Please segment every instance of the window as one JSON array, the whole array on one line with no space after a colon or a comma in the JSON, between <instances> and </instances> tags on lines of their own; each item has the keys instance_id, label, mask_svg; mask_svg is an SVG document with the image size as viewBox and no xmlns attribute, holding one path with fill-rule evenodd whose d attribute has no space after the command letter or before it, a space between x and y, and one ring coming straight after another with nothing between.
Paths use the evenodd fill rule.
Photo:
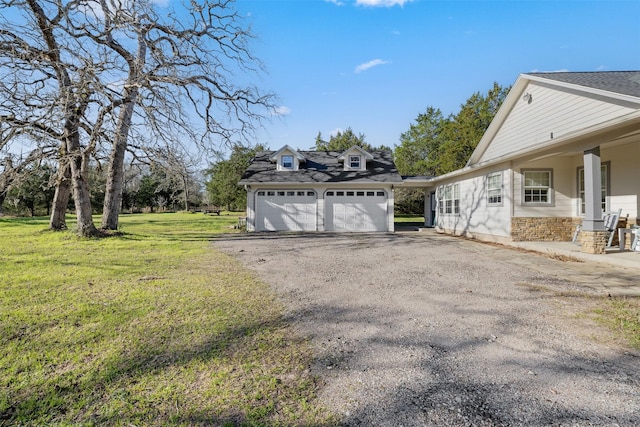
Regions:
<instances>
[{"instance_id":1,"label":"window","mask_svg":"<svg viewBox=\"0 0 640 427\"><path fill-rule=\"evenodd\" d=\"M359 191L355 194L358 196L363 196L365 195L364 191Z\"/></svg>"},{"instance_id":2,"label":"window","mask_svg":"<svg viewBox=\"0 0 640 427\"><path fill-rule=\"evenodd\" d=\"M325 194L328 196L334 196L334 192L333 191L329 191Z\"/></svg>"},{"instance_id":3,"label":"window","mask_svg":"<svg viewBox=\"0 0 640 427\"><path fill-rule=\"evenodd\" d=\"M386 195L384 191L377 191L377 196L380 197L385 197Z\"/></svg>"},{"instance_id":4,"label":"window","mask_svg":"<svg viewBox=\"0 0 640 427\"><path fill-rule=\"evenodd\" d=\"M273 191L268 191L267 194L267 196L275 196L275 192Z\"/></svg>"},{"instance_id":5,"label":"window","mask_svg":"<svg viewBox=\"0 0 640 427\"><path fill-rule=\"evenodd\" d=\"M503 189L503 172L498 172L487 175L487 201L489 205L502 205Z\"/></svg>"},{"instance_id":6,"label":"window","mask_svg":"<svg viewBox=\"0 0 640 427\"><path fill-rule=\"evenodd\" d=\"M603 212L609 210L607 207L607 201L609 182L609 166L610 162L606 162L601 164L601 207ZM583 215L585 212L585 190L584 171L584 167L580 167L578 170L578 193L580 198L580 202L579 213Z\"/></svg>"},{"instance_id":7,"label":"window","mask_svg":"<svg viewBox=\"0 0 640 427\"><path fill-rule=\"evenodd\" d=\"M440 214L453 214L458 215L460 211L459 190L459 184L450 184L443 186L439 187L438 192L438 200L439 210L438 208Z\"/></svg>"},{"instance_id":8,"label":"window","mask_svg":"<svg viewBox=\"0 0 640 427\"><path fill-rule=\"evenodd\" d=\"M285 191L278 191L277 194L279 196L285 196Z\"/></svg>"},{"instance_id":9,"label":"window","mask_svg":"<svg viewBox=\"0 0 640 427\"><path fill-rule=\"evenodd\" d=\"M297 196L305 196L305 192L303 191L298 191L297 194Z\"/></svg>"},{"instance_id":10,"label":"window","mask_svg":"<svg viewBox=\"0 0 640 427\"><path fill-rule=\"evenodd\" d=\"M256 194L259 196L265 196L265 192L264 191L260 191Z\"/></svg>"},{"instance_id":11,"label":"window","mask_svg":"<svg viewBox=\"0 0 640 427\"><path fill-rule=\"evenodd\" d=\"M357 155L350 155L349 158L349 165L351 169L360 169L361 167L361 156Z\"/></svg>"},{"instance_id":12,"label":"window","mask_svg":"<svg viewBox=\"0 0 640 427\"><path fill-rule=\"evenodd\" d=\"M344 196L344 191L337 191L336 194L336 196Z\"/></svg>"},{"instance_id":13,"label":"window","mask_svg":"<svg viewBox=\"0 0 640 427\"><path fill-rule=\"evenodd\" d=\"M347 191L346 194L348 196L354 196L354 192L352 191Z\"/></svg>"},{"instance_id":14,"label":"window","mask_svg":"<svg viewBox=\"0 0 640 427\"><path fill-rule=\"evenodd\" d=\"M367 191L366 194L368 197L371 197L375 195L375 192L373 191Z\"/></svg>"},{"instance_id":15,"label":"window","mask_svg":"<svg viewBox=\"0 0 640 427\"><path fill-rule=\"evenodd\" d=\"M293 156L291 155L284 155L282 156L281 157L281 165L283 169L293 169Z\"/></svg>"},{"instance_id":16,"label":"window","mask_svg":"<svg viewBox=\"0 0 640 427\"><path fill-rule=\"evenodd\" d=\"M315 192L313 191L308 191L307 194L307 196L315 196Z\"/></svg>"},{"instance_id":17,"label":"window","mask_svg":"<svg viewBox=\"0 0 640 427\"><path fill-rule=\"evenodd\" d=\"M550 205L553 203L552 196L552 170L523 170L523 203L528 204L537 204Z\"/></svg>"}]
</instances>

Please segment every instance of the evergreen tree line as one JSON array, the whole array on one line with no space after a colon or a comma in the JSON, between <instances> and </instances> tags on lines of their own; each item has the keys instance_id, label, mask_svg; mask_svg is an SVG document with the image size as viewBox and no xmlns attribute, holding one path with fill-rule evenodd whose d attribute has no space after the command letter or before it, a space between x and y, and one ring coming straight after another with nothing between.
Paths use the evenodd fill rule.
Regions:
<instances>
[{"instance_id":1,"label":"evergreen tree line","mask_svg":"<svg viewBox=\"0 0 640 427\"><path fill-rule=\"evenodd\" d=\"M430 106L411 123L409 129L401 134L399 142L393 150L387 146L374 147L367 143L364 133L355 134L351 128L333 135L326 141L320 132L316 137L315 149L319 151L343 151L357 144L367 151L380 150L393 151L395 162L399 173L404 176L438 176L464 167L504 100L509 89L494 83L492 88L485 94L476 92L462 105L457 113L446 116L438 108ZM210 167L205 174L207 178L206 188L213 203L230 209L243 210L246 206L246 192L236 184L256 153L265 149L263 145L251 148L235 146L228 160L221 161ZM395 205L397 213L423 215L424 192L421 190L399 189L395 193Z\"/></svg>"}]
</instances>

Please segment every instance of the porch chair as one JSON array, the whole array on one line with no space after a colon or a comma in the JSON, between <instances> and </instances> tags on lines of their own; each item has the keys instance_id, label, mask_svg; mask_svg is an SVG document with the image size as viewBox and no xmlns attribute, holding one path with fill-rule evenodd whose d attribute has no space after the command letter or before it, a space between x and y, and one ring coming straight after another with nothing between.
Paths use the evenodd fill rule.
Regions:
<instances>
[{"instance_id":1,"label":"porch chair","mask_svg":"<svg viewBox=\"0 0 640 427\"><path fill-rule=\"evenodd\" d=\"M630 249L633 251L640 251L640 226L638 225L632 225L631 228L633 231L633 239L631 243Z\"/></svg>"},{"instance_id":2,"label":"porch chair","mask_svg":"<svg viewBox=\"0 0 640 427\"><path fill-rule=\"evenodd\" d=\"M605 230L608 234L607 246L605 247L610 247L617 229L618 222L622 213L622 209L618 209L617 211L610 211L604 212L602 217ZM577 225L576 229L573 236L572 242L576 243L579 234L582 228L582 225ZM636 238L634 241L638 239L636 234Z\"/></svg>"}]
</instances>

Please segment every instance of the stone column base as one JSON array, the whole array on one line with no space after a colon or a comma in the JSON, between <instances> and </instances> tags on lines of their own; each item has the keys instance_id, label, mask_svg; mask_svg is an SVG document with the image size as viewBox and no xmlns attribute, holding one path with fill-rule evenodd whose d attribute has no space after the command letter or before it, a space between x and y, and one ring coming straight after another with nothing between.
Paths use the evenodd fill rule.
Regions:
<instances>
[{"instance_id":1,"label":"stone column base","mask_svg":"<svg viewBox=\"0 0 640 427\"><path fill-rule=\"evenodd\" d=\"M581 252L592 254L604 254L606 248L608 237L608 231L589 231L581 230L579 235L579 239L581 244Z\"/></svg>"}]
</instances>

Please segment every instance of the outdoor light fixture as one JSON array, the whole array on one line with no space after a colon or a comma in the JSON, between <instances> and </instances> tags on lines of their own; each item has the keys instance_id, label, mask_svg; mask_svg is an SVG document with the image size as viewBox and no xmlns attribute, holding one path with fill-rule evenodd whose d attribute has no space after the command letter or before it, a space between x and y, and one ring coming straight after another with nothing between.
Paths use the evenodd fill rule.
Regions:
<instances>
[{"instance_id":1,"label":"outdoor light fixture","mask_svg":"<svg viewBox=\"0 0 640 427\"><path fill-rule=\"evenodd\" d=\"M523 95L522 100L528 103L529 105L532 101L532 95L528 92Z\"/></svg>"}]
</instances>

